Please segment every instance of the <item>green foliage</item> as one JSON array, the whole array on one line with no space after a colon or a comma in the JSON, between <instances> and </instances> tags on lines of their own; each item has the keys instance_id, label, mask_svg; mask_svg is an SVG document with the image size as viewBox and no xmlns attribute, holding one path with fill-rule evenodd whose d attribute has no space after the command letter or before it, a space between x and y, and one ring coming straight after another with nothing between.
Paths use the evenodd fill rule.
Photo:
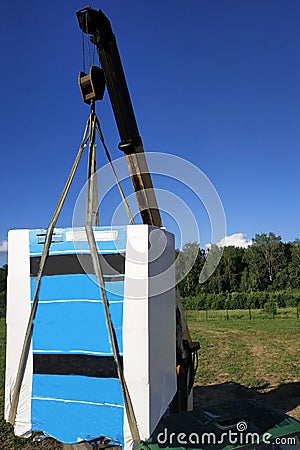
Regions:
<instances>
[{"instance_id":1,"label":"green foliage","mask_svg":"<svg viewBox=\"0 0 300 450\"><path fill-rule=\"evenodd\" d=\"M188 297L192 295L197 291L197 287L199 283L199 278L202 268L204 264L204 253L199 247L197 243L189 243L184 245L182 252L179 253L179 256L176 260L176 279L182 279L178 286L180 293L182 297Z\"/></svg>"},{"instance_id":2,"label":"green foliage","mask_svg":"<svg viewBox=\"0 0 300 450\"><path fill-rule=\"evenodd\" d=\"M0 292L6 291L7 287L7 271L8 267L9 266L5 265L4 266L0 268Z\"/></svg>"},{"instance_id":3,"label":"green foliage","mask_svg":"<svg viewBox=\"0 0 300 450\"><path fill-rule=\"evenodd\" d=\"M6 311L6 300L7 280L7 265L5 265L1 268L0 269L0 318L3 317L5 317Z\"/></svg>"},{"instance_id":4,"label":"green foliage","mask_svg":"<svg viewBox=\"0 0 300 450\"><path fill-rule=\"evenodd\" d=\"M6 292L1 292L0 295L0 318L1 318L5 317L6 313Z\"/></svg>"},{"instance_id":5,"label":"green foliage","mask_svg":"<svg viewBox=\"0 0 300 450\"><path fill-rule=\"evenodd\" d=\"M193 257L195 262L191 270L179 283L179 289L187 308L196 310L207 309L237 309L256 308L263 309L265 304L270 301L275 302L278 307L297 306L300 302L300 240L297 239L293 242L283 243L280 237L271 232L268 234L264 233L255 235L252 245L247 248L225 247L220 263L210 278L202 284L200 277L201 271L210 270L205 266L210 263L205 252L199 249L196 243L186 244L181 254L181 268L182 274ZM213 245L209 253L218 252L218 247Z\"/></svg>"},{"instance_id":6,"label":"green foliage","mask_svg":"<svg viewBox=\"0 0 300 450\"><path fill-rule=\"evenodd\" d=\"M277 313L277 306L275 301L269 299L264 305L264 311L269 314L273 314L273 315Z\"/></svg>"}]
</instances>

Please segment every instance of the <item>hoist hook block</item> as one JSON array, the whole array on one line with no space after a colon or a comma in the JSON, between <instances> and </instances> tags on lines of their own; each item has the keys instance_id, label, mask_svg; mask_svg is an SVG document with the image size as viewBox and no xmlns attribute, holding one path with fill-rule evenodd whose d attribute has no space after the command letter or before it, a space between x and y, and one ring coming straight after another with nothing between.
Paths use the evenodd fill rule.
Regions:
<instances>
[{"instance_id":1,"label":"hoist hook block","mask_svg":"<svg viewBox=\"0 0 300 450\"><path fill-rule=\"evenodd\" d=\"M103 99L105 87L105 82L104 73L102 69L96 66L91 66L89 74L83 73L85 72L80 72L78 78L78 82L82 98L84 102L90 105L92 101L101 100Z\"/></svg>"}]
</instances>

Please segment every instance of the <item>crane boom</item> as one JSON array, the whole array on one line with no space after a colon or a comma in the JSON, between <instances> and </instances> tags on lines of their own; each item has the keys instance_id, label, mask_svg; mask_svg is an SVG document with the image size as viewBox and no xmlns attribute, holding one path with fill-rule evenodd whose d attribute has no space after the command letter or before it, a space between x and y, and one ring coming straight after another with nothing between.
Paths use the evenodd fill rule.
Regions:
<instances>
[{"instance_id":1,"label":"crane boom","mask_svg":"<svg viewBox=\"0 0 300 450\"><path fill-rule=\"evenodd\" d=\"M156 197L144 152L142 140L140 136L120 57L115 37L109 20L101 10L93 10L90 6L80 10L76 13L80 28L85 33L91 36L92 43L96 46L102 68L104 72L105 81L112 106L121 141L118 148L124 152L130 176L136 196L138 205L143 223L160 227L162 226L161 216L159 211Z\"/></svg>"},{"instance_id":2,"label":"crane boom","mask_svg":"<svg viewBox=\"0 0 300 450\"><path fill-rule=\"evenodd\" d=\"M89 6L76 12L79 25L83 33L90 35L91 42L96 46L104 78L104 83L106 84L121 141L119 147L124 153L143 223L149 225L161 227L162 221L145 155L124 73L115 37L109 20L101 10L94 10ZM178 391L170 407L173 412L187 409L189 394L192 388L195 372L195 355L199 347L198 343L192 342L184 316L184 311L178 290L176 296L176 312L177 334L176 338L177 356L177 365ZM79 77L79 83L84 102L91 104L91 98L102 99L103 93L101 75L97 72L101 69L94 68L89 75L81 73ZM93 88L99 83L98 92ZM81 79L88 85L82 86ZM87 95L83 94L86 89ZM95 77L99 77L98 82Z\"/></svg>"}]
</instances>

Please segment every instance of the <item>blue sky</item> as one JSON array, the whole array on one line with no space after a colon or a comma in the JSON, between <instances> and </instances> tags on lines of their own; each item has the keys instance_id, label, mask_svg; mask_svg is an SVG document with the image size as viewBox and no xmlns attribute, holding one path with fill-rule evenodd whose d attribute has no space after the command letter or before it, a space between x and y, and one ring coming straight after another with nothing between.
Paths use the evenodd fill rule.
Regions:
<instances>
[{"instance_id":1,"label":"blue sky","mask_svg":"<svg viewBox=\"0 0 300 450\"><path fill-rule=\"evenodd\" d=\"M110 19L117 39L140 130L146 151L167 152L184 158L196 165L208 176L217 190L223 203L227 220L227 234L244 233L250 238L257 233L273 231L287 241L300 237L299 223L300 107L300 4L298 0L143 0L105 0L89 2L93 8L102 8ZM88 114L88 107L82 103L77 85L77 73L82 69L81 38L74 11L85 6L85 2L53 0L49 2L13 0L2 5L1 48L2 67L1 74L1 206L0 241L6 240L8 229L46 227L74 158ZM117 149L118 137L107 97L98 110L113 158L118 158L122 155ZM84 181L86 168L83 161L60 221L60 226L70 226L75 201ZM182 195L199 222L203 245L210 240L207 219L200 205L182 189ZM5 261L5 253L1 252L0 264ZM177 187L176 195L181 196L181 188ZM105 210L102 217L106 220Z\"/></svg>"}]
</instances>

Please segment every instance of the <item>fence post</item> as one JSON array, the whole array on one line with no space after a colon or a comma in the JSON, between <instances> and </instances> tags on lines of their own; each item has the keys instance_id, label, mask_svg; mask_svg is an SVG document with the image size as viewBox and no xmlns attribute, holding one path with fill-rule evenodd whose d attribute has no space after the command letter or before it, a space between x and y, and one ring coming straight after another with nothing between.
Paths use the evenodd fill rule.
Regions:
<instances>
[{"instance_id":1,"label":"fence post","mask_svg":"<svg viewBox=\"0 0 300 450\"><path fill-rule=\"evenodd\" d=\"M251 307L250 303L248 306L249 314L249 320L252 320Z\"/></svg>"},{"instance_id":2,"label":"fence post","mask_svg":"<svg viewBox=\"0 0 300 450\"><path fill-rule=\"evenodd\" d=\"M296 309L296 314L298 320L299 318L299 303L298 301Z\"/></svg>"},{"instance_id":3,"label":"fence post","mask_svg":"<svg viewBox=\"0 0 300 450\"><path fill-rule=\"evenodd\" d=\"M206 322L208 319L208 307L206 307Z\"/></svg>"},{"instance_id":4,"label":"fence post","mask_svg":"<svg viewBox=\"0 0 300 450\"><path fill-rule=\"evenodd\" d=\"M275 310L274 303L272 300L272 319L275 319Z\"/></svg>"},{"instance_id":5,"label":"fence post","mask_svg":"<svg viewBox=\"0 0 300 450\"><path fill-rule=\"evenodd\" d=\"M229 313L228 308L228 304L226 304L226 320L229 320Z\"/></svg>"}]
</instances>

